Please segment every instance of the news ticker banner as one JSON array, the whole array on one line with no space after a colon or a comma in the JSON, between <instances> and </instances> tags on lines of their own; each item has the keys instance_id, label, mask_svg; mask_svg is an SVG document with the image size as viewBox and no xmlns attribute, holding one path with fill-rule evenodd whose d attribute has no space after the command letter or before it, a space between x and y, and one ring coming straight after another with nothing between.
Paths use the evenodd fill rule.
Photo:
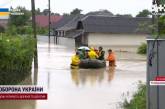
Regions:
<instances>
[{"instance_id":1,"label":"news ticker banner","mask_svg":"<svg viewBox=\"0 0 165 109\"><path fill-rule=\"evenodd\" d=\"M165 86L165 76L159 76L155 77L156 78L152 81L150 81L150 85L153 86Z\"/></svg>"},{"instance_id":2,"label":"news ticker banner","mask_svg":"<svg viewBox=\"0 0 165 109\"><path fill-rule=\"evenodd\" d=\"M47 88L46 90L43 86L29 85L0 85L0 100L46 100L48 99Z\"/></svg>"}]
</instances>

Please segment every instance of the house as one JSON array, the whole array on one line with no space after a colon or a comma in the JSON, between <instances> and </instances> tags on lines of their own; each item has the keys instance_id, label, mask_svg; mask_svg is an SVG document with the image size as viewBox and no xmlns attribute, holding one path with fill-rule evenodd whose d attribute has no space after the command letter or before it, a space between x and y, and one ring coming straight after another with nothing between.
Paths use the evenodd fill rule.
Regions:
<instances>
[{"instance_id":1,"label":"house","mask_svg":"<svg viewBox=\"0 0 165 109\"><path fill-rule=\"evenodd\" d=\"M77 24L77 31L81 31L82 32L78 37L78 35L74 37L76 42L76 45L85 45L83 44L90 46L110 46L116 48L118 48L118 50L129 51L128 49L136 48L142 43L144 43L146 38L150 32L146 29L142 30L138 29L140 28L140 24L147 23L151 23L151 19L149 18L132 18L120 17L94 16L87 16L79 21ZM126 47L127 49L127 50L125 49Z\"/></svg>"},{"instance_id":2,"label":"house","mask_svg":"<svg viewBox=\"0 0 165 109\"><path fill-rule=\"evenodd\" d=\"M60 37L72 38L76 40L75 41L76 46L80 46L85 45L97 47L100 46L106 47L110 47L116 50L123 51L136 51L136 50L140 44L145 42L146 38L150 33L149 30L145 29L138 29L140 28L140 24L144 24L144 23L148 25L151 24L151 18L141 18L121 17L111 16L99 15L88 15L84 16L78 17L77 16L71 20L63 26L56 29L57 33L58 32L57 36Z\"/></svg>"},{"instance_id":3,"label":"house","mask_svg":"<svg viewBox=\"0 0 165 109\"><path fill-rule=\"evenodd\" d=\"M37 26L42 27L48 27L49 23L49 19L48 21L49 17L45 15L36 15L36 22ZM62 16L51 15L50 18L51 25L52 24L57 23L62 17Z\"/></svg>"},{"instance_id":4,"label":"house","mask_svg":"<svg viewBox=\"0 0 165 109\"><path fill-rule=\"evenodd\" d=\"M72 34L75 34L76 26L77 28L77 23L78 21L86 16L94 15L109 16L113 16L113 14L107 10L102 10L98 11L90 12L85 15L70 15L64 16L56 23L52 24L52 28L54 31L56 36L61 37L59 36L63 36L67 34L67 37L72 37Z\"/></svg>"}]
</instances>

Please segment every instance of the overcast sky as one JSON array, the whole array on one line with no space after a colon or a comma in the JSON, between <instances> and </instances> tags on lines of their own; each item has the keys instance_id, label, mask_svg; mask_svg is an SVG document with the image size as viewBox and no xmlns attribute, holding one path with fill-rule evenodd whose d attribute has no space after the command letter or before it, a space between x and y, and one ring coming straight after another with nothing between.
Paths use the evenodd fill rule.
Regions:
<instances>
[{"instance_id":1,"label":"overcast sky","mask_svg":"<svg viewBox=\"0 0 165 109\"><path fill-rule=\"evenodd\" d=\"M151 10L151 8L152 0L51 0L51 10L54 12L62 14L64 13L68 13L74 9L77 8L82 9L84 14L91 11L96 11L102 9L106 9L110 11L115 14L131 14L135 16L138 12L144 9L148 9ZM11 6L15 7L18 6L24 6L28 9L31 9L31 0L0 0L0 8L7 8ZM36 4L36 8L40 8L42 10L48 7L48 0L35 0Z\"/></svg>"}]
</instances>

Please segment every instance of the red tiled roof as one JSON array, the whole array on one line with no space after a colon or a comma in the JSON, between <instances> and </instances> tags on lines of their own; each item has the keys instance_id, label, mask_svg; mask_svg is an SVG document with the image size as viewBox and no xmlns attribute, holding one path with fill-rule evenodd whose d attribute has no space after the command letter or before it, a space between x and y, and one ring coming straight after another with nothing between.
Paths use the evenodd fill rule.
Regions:
<instances>
[{"instance_id":1,"label":"red tiled roof","mask_svg":"<svg viewBox=\"0 0 165 109\"><path fill-rule=\"evenodd\" d=\"M36 18L36 24L40 27L48 27L48 23L49 25L48 20L48 16L42 15L37 15ZM52 15L54 16L50 16L50 20L52 24L53 22L53 24L58 22L62 17L63 16L58 16Z\"/></svg>"}]
</instances>

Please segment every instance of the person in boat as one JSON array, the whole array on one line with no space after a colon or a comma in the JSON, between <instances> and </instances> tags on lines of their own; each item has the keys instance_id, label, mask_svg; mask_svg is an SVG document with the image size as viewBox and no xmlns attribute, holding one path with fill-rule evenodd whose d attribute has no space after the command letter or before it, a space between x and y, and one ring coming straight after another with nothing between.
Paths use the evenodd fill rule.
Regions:
<instances>
[{"instance_id":1,"label":"person in boat","mask_svg":"<svg viewBox=\"0 0 165 109\"><path fill-rule=\"evenodd\" d=\"M73 56L72 55L71 62L72 60L71 64L71 68L74 69L79 68L80 59L79 54L79 52L75 52L77 53Z\"/></svg>"},{"instance_id":2,"label":"person in boat","mask_svg":"<svg viewBox=\"0 0 165 109\"><path fill-rule=\"evenodd\" d=\"M108 51L108 56L106 60L109 61L109 66L116 66L116 58L114 53L110 48Z\"/></svg>"},{"instance_id":3,"label":"person in boat","mask_svg":"<svg viewBox=\"0 0 165 109\"><path fill-rule=\"evenodd\" d=\"M103 46L102 48L100 45L98 54L99 58L97 59L101 60L105 60L104 55L105 55L105 51L103 50Z\"/></svg>"},{"instance_id":4,"label":"person in boat","mask_svg":"<svg viewBox=\"0 0 165 109\"><path fill-rule=\"evenodd\" d=\"M98 56L94 50L94 49L95 48L91 47L89 52L88 53L88 58L91 59L97 59L98 57Z\"/></svg>"},{"instance_id":5,"label":"person in boat","mask_svg":"<svg viewBox=\"0 0 165 109\"><path fill-rule=\"evenodd\" d=\"M95 53L99 56L99 50L96 48L94 48Z\"/></svg>"},{"instance_id":6,"label":"person in boat","mask_svg":"<svg viewBox=\"0 0 165 109\"><path fill-rule=\"evenodd\" d=\"M80 60L85 59L87 58L86 51L85 49L80 49L82 50L78 50L79 54Z\"/></svg>"}]
</instances>

